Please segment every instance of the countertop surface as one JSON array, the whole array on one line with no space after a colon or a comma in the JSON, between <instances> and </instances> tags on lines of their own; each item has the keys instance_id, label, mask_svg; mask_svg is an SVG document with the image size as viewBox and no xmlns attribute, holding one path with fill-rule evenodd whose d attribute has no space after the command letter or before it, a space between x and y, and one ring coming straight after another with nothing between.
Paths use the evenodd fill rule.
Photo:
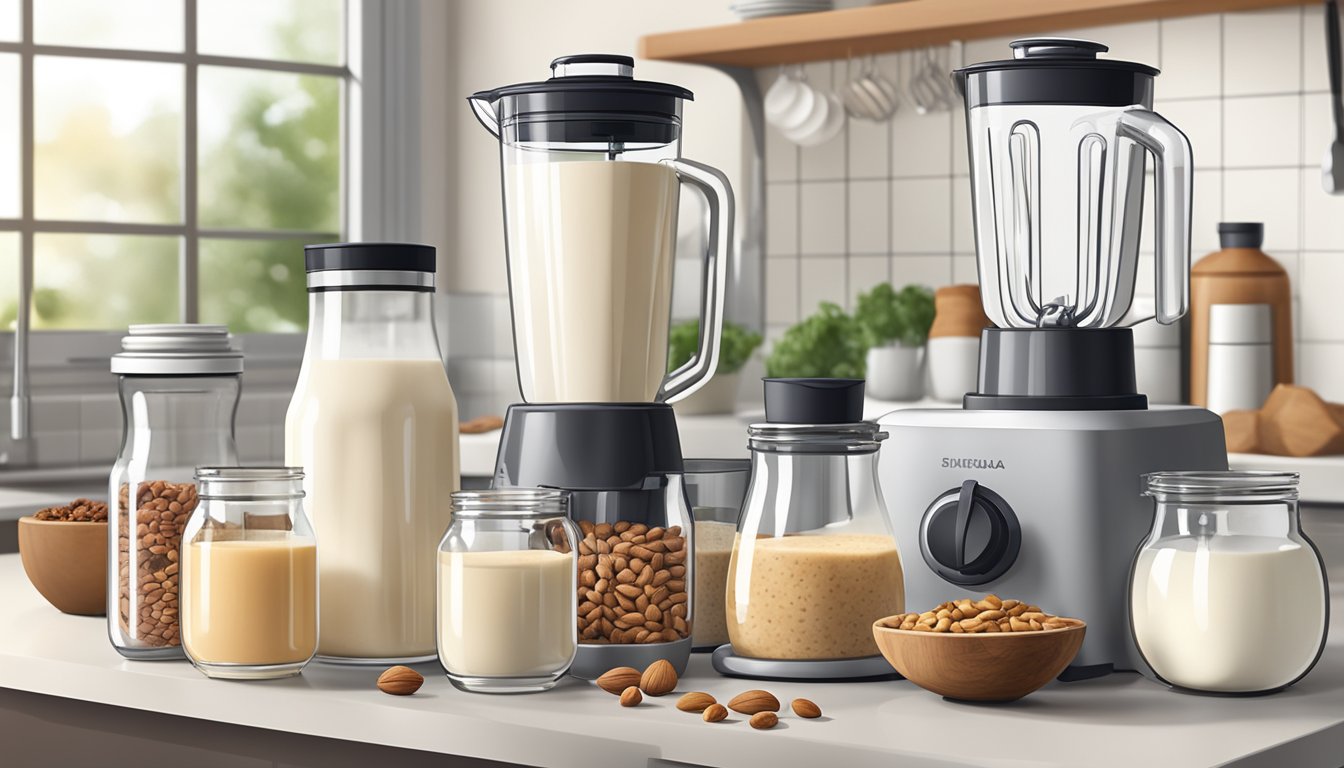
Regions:
<instances>
[{"instance_id":1,"label":"countertop surface","mask_svg":"<svg viewBox=\"0 0 1344 768\"><path fill-rule=\"evenodd\" d=\"M661 760L704 766L1042 766L1283 766L1335 768L1344 763L1344 638L1340 634L1344 599L1334 601L1333 638L1316 669L1293 689L1269 697L1231 698L1183 695L1130 673L1070 684L1055 683L1012 705L971 705L948 702L905 681L844 684L763 683L719 677L710 670L707 655L697 655L677 691L705 690L723 701L748 688L763 687L785 701L800 695L818 702L826 717L808 722L785 712L773 731L753 731L740 715L715 725L674 709L675 696L652 699L634 710L619 707L615 696L572 680L547 693L509 697L466 694L453 689L434 663L419 666L428 680L414 697L392 697L375 690L376 669L311 664L301 677L278 681L245 683L208 680L184 662L130 662L119 657L108 644L104 619L62 615L46 604L27 582L17 555L0 556L0 604L7 630L0 634L0 687L129 708L309 735L524 764L586 768L662 765ZM1344 523L1333 523L1333 509L1328 522L1313 532L1324 550L1344 544Z\"/></svg>"}]
</instances>

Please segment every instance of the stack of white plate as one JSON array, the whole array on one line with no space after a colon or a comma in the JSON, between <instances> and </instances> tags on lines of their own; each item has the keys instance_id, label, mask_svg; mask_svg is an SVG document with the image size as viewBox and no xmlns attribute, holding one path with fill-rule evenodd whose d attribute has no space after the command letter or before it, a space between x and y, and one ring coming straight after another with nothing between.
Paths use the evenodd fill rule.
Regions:
<instances>
[{"instance_id":1,"label":"stack of white plate","mask_svg":"<svg viewBox=\"0 0 1344 768\"><path fill-rule=\"evenodd\" d=\"M765 17L831 10L833 6L833 0L748 0L730 5L730 10L741 19L745 20Z\"/></svg>"}]
</instances>

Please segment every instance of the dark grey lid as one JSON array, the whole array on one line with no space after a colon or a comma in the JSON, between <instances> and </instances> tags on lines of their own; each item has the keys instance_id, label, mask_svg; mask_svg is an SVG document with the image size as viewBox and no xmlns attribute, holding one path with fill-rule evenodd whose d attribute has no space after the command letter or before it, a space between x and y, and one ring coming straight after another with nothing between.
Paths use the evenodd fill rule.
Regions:
<instances>
[{"instance_id":1,"label":"dark grey lid","mask_svg":"<svg viewBox=\"0 0 1344 768\"><path fill-rule=\"evenodd\" d=\"M999 104L1071 104L1122 107L1138 104L1151 105L1153 77L1160 73L1157 69L1141 63L1098 58L1097 54L1107 52L1109 47L1096 42L1066 38L1025 38L1010 43L1015 58L971 64L953 72L953 78L959 90L965 95L968 108Z\"/></svg>"},{"instance_id":2,"label":"dark grey lid","mask_svg":"<svg viewBox=\"0 0 1344 768\"><path fill-rule=\"evenodd\" d=\"M393 290L433 292L436 266L436 249L430 245L395 242L346 242L342 243L309 244L304 247L308 292L356 290Z\"/></svg>"},{"instance_id":3,"label":"dark grey lid","mask_svg":"<svg viewBox=\"0 0 1344 768\"><path fill-rule=\"evenodd\" d=\"M1263 245L1264 229L1264 224L1259 222L1222 222L1217 225L1221 248L1251 248L1258 249Z\"/></svg>"},{"instance_id":4,"label":"dark grey lid","mask_svg":"<svg viewBox=\"0 0 1344 768\"><path fill-rule=\"evenodd\" d=\"M851 424L862 422L865 380L861 379L819 378L764 378L764 398L766 421L772 424L804 424L808 425Z\"/></svg>"}]
</instances>

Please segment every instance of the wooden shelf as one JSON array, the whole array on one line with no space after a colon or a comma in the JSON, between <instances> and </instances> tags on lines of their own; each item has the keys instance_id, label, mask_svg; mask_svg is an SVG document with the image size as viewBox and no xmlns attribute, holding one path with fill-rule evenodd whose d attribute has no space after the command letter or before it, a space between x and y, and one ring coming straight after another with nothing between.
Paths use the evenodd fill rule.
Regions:
<instances>
[{"instance_id":1,"label":"wooden shelf","mask_svg":"<svg viewBox=\"0 0 1344 768\"><path fill-rule=\"evenodd\" d=\"M1315 3L1319 0L909 0L890 4L752 20L726 25L651 35L640 39L639 53L642 58L725 66L758 67L818 60L844 59L848 56L893 51L971 39L1040 33L1055 30L1173 17Z\"/></svg>"}]
</instances>

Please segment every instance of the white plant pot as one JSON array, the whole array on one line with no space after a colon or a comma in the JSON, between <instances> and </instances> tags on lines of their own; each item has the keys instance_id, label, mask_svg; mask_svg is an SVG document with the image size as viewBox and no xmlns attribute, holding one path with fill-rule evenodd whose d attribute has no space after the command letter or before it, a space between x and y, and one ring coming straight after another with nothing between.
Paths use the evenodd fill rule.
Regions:
<instances>
[{"instance_id":1,"label":"white plant pot","mask_svg":"<svg viewBox=\"0 0 1344 768\"><path fill-rule=\"evenodd\" d=\"M878 400L895 401L915 401L923 397L922 372L924 348L892 345L869 348L866 359L867 368L866 385L867 395Z\"/></svg>"},{"instance_id":2,"label":"white plant pot","mask_svg":"<svg viewBox=\"0 0 1344 768\"><path fill-rule=\"evenodd\" d=\"M960 402L965 394L976 391L980 344L979 337L941 337L929 339L927 356L930 396L936 400L948 402Z\"/></svg>"},{"instance_id":3,"label":"white plant pot","mask_svg":"<svg viewBox=\"0 0 1344 768\"><path fill-rule=\"evenodd\" d=\"M686 398L673 404L674 410L678 415L732 414L735 410L740 376L738 372L727 374L716 374L702 387Z\"/></svg>"}]
</instances>

